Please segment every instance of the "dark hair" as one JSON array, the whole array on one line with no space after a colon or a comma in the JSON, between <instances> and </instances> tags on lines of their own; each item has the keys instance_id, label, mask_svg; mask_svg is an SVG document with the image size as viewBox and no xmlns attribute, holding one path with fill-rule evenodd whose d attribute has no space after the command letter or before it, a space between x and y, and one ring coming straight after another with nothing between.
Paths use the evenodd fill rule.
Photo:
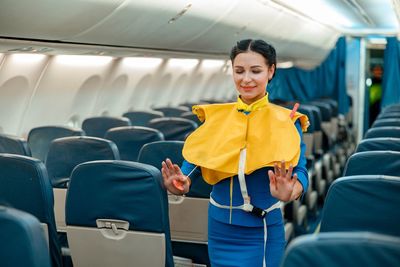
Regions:
<instances>
[{"instance_id":1,"label":"dark hair","mask_svg":"<svg viewBox=\"0 0 400 267\"><path fill-rule=\"evenodd\" d=\"M248 51L252 51L260 54L265 58L267 66L270 66L275 65L275 71L273 76L271 79L275 76L276 68L276 53L275 48L271 45L262 40L258 39L256 40L250 39L246 39L244 40L238 41L235 46L231 49L230 58L233 65L233 62L237 55Z\"/></svg>"}]
</instances>

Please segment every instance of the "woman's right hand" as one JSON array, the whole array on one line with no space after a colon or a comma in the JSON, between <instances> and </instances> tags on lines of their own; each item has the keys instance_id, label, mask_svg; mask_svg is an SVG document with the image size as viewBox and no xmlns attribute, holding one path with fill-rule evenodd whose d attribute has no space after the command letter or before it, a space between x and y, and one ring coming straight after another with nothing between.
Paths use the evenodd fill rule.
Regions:
<instances>
[{"instance_id":1,"label":"woman's right hand","mask_svg":"<svg viewBox=\"0 0 400 267\"><path fill-rule=\"evenodd\" d=\"M166 160L162 162L162 166L161 170L163 178L164 185L167 190L173 194L177 195L181 195L186 194L189 190L190 183L190 179L181 172L181 170L178 165L172 163L170 159L167 158ZM177 188L174 184L174 179L176 184L177 183L182 185L182 189Z\"/></svg>"}]
</instances>

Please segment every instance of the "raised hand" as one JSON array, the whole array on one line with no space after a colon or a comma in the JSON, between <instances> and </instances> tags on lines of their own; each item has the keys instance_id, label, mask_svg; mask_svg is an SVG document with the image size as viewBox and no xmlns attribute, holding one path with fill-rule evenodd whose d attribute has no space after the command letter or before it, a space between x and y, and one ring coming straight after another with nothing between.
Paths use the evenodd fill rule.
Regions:
<instances>
[{"instance_id":1,"label":"raised hand","mask_svg":"<svg viewBox=\"0 0 400 267\"><path fill-rule=\"evenodd\" d=\"M280 167L276 162L274 165L274 171L270 170L268 172L269 177L270 181L270 191L272 196L282 201L289 201L297 198L292 195L300 195L299 193L295 192L298 187L296 183L298 178L296 172L292 178L293 167L291 164L286 172L285 161L282 161ZM297 184L300 184L299 181Z\"/></svg>"},{"instance_id":2,"label":"raised hand","mask_svg":"<svg viewBox=\"0 0 400 267\"><path fill-rule=\"evenodd\" d=\"M166 160L162 162L162 168L161 170L163 178L164 185L167 190L173 194L178 195L182 195L188 192L189 190L190 183L190 179L181 172L181 170L178 165L172 163L170 159L167 158Z\"/></svg>"}]
</instances>

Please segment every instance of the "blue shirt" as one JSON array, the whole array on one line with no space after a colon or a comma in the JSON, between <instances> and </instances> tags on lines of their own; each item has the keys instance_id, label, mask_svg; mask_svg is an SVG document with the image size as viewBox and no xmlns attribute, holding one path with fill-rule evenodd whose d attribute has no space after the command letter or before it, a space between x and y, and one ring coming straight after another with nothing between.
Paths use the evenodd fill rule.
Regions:
<instances>
[{"instance_id":1,"label":"blue shirt","mask_svg":"<svg viewBox=\"0 0 400 267\"><path fill-rule=\"evenodd\" d=\"M268 170L274 169L270 167L265 167L255 171L249 175L245 175L246 184L249 195L251 199L251 204L262 209L266 209L277 202L279 200L271 196L269 184ZM244 226L263 226L262 219L250 213L236 209L222 209L210 204L208 215L221 222ZM222 205L230 206L230 184L233 183L232 198L232 206L238 206L243 204L243 200L240 189L238 177L237 175L230 178L224 179L213 186L211 194L212 198L218 203ZM300 137L300 156L298 164L294 167L293 174L297 173L298 179L303 187L303 195L308 187L308 174L306 166L306 158L305 156L306 146L302 139L302 132L300 122L296 121L295 125ZM267 214L267 225L274 224L282 221L282 213L278 208ZM196 166L186 161L182 163L182 170L183 174L188 175ZM194 171L200 173L200 167Z\"/></svg>"}]
</instances>

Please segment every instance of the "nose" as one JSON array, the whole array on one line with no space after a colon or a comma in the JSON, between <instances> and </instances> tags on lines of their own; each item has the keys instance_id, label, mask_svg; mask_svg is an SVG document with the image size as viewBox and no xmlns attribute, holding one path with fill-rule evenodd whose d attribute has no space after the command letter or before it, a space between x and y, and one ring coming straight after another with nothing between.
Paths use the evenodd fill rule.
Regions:
<instances>
[{"instance_id":1,"label":"nose","mask_svg":"<svg viewBox=\"0 0 400 267\"><path fill-rule=\"evenodd\" d=\"M243 77L243 81L247 83L251 81L251 76L249 72L245 72Z\"/></svg>"}]
</instances>

